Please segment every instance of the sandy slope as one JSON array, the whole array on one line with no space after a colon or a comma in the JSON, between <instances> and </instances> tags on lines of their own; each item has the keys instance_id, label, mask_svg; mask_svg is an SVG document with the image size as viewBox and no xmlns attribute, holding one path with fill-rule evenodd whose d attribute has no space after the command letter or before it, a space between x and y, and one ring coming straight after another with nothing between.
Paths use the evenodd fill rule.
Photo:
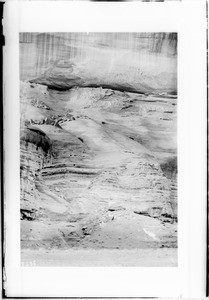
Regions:
<instances>
[{"instance_id":1,"label":"sandy slope","mask_svg":"<svg viewBox=\"0 0 209 300\"><path fill-rule=\"evenodd\" d=\"M43 251L27 250L23 250L21 258L21 266L26 267L46 266L45 267L51 266L70 267L70 266L77 267L146 267L173 267L177 266L177 258L176 249L145 249L123 250L96 250L92 249L90 250L85 250L77 249L75 250L70 249L66 250L47 250Z\"/></svg>"}]
</instances>

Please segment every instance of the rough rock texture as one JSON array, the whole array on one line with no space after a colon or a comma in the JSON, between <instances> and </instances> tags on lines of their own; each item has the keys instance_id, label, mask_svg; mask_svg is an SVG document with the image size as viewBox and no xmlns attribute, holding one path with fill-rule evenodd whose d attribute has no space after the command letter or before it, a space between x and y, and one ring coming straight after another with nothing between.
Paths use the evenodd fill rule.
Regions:
<instances>
[{"instance_id":1,"label":"rough rock texture","mask_svg":"<svg viewBox=\"0 0 209 300\"><path fill-rule=\"evenodd\" d=\"M176 52L176 33L96 34L70 33L60 34L20 34L20 78L21 138L20 142L21 152L21 245L23 249L102 249L177 248L177 243L177 127Z\"/></svg>"},{"instance_id":2,"label":"rough rock texture","mask_svg":"<svg viewBox=\"0 0 209 300\"><path fill-rule=\"evenodd\" d=\"M21 160L20 163L21 193L21 218L27 217L28 213L30 216L30 210L33 217L35 211L39 208L34 200L37 198L36 183L40 176L40 172L43 167L50 162L50 150L51 146L50 144L50 140L45 134L45 133L35 127L30 126L21 130L20 137Z\"/></svg>"},{"instance_id":3,"label":"rough rock texture","mask_svg":"<svg viewBox=\"0 0 209 300\"><path fill-rule=\"evenodd\" d=\"M174 96L168 97L163 97L148 96L99 88L75 88L69 91L58 92L54 90L48 90L42 86L28 83L21 83L22 115L21 123L23 127L21 135L21 167L22 173L21 206L23 223L22 228L22 247L62 247L130 249L135 248L160 247L176 247L176 227L174 223L177 219L176 176L177 172L175 131L176 117L176 100ZM50 125L45 121L50 119L54 121ZM37 106L37 100L43 104Z\"/></svg>"}]
</instances>

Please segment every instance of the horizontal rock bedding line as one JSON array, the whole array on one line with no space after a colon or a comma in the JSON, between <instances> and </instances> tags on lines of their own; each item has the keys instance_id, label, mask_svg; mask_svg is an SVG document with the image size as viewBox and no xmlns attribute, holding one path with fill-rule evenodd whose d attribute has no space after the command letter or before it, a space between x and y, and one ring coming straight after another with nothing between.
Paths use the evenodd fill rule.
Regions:
<instances>
[{"instance_id":1,"label":"horizontal rock bedding line","mask_svg":"<svg viewBox=\"0 0 209 300\"><path fill-rule=\"evenodd\" d=\"M160 96L168 97L172 99L174 97L176 97L177 93L176 89L169 89L165 90L165 88L160 89L156 90L152 89L149 91L142 87L139 89L135 87L131 87L128 85L124 84L120 86L117 85L105 84L100 83L96 84L87 84L84 82L79 82L82 80L77 81L71 80L73 79L66 80L65 84L63 83L52 84L48 79L43 78L39 77L41 78L35 78L29 81L32 85L35 84L45 85L50 90L58 91L63 92L69 91L73 88L100 88L107 89L124 93L130 93L138 95L143 95L147 96L154 95L155 97ZM46 106L45 109L49 109ZM51 80L55 81L54 79ZM160 101L163 102L163 100Z\"/></svg>"},{"instance_id":2,"label":"horizontal rock bedding line","mask_svg":"<svg viewBox=\"0 0 209 300\"><path fill-rule=\"evenodd\" d=\"M21 82L21 122L22 126L21 137L21 195L22 243L23 247L63 248L68 247L105 249L114 248L173 247L177 247L177 233L176 229L177 215L177 184L176 131L176 96L162 98L158 95L138 95L130 93L99 88L76 88L63 92L52 91L41 85ZM168 123L165 119L167 115L172 120ZM61 122L56 125L56 119ZM152 230L147 229L150 225Z\"/></svg>"}]
</instances>

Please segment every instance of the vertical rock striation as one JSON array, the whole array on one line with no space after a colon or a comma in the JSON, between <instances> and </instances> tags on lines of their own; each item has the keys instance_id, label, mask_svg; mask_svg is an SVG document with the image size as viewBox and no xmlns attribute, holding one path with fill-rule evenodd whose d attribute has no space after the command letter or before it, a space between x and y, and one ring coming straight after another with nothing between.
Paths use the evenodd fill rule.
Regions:
<instances>
[{"instance_id":1,"label":"vertical rock striation","mask_svg":"<svg viewBox=\"0 0 209 300\"><path fill-rule=\"evenodd\" d=\"M91 86L98 87L100 86L114 89L141 92L176 92L177 85L176 70L177 38L176 33L78 33L64 33L60 34L52 33L22 33L20 36L20 44L21 54L20 61L21 79L30 79L34 82L47 85L52 88L63 90L69 89L75 86Z\"/></svg>"}]
</instances>

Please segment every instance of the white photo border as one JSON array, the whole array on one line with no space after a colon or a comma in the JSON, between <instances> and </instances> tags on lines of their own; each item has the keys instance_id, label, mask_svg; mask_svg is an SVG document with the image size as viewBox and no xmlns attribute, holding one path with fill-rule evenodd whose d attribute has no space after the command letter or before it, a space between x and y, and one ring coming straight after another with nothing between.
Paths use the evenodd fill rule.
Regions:
<instances>
[{"instance_id":1,"label":"white photo border","mask_svg":"<svg viewBox=\"0 0 209 300\"><path fill-rule=\"evenodd\" d=\"M206 206L207 192L206 177L207 169L206 156L207 144L206 133L207 129L206 88L206 2L201 0L190 0L179 2L149 3L133 2L118 3L110 2L96 3L69 1L20 1L15 0L6 2L5 9L4 27L6 39L6 46L4 52L4 133L5 168L5 210L6 250L5 254L6 274L5 288L7 297L166 297L201 298L205 296L206 275ZM19 32L178 32L178 189L178 267L169 268L111 267L77 267L68 267L64 268L56 267L20 267L20 216L19 209L20 205L19 154Z\"/></svg>"}]
</instances>

